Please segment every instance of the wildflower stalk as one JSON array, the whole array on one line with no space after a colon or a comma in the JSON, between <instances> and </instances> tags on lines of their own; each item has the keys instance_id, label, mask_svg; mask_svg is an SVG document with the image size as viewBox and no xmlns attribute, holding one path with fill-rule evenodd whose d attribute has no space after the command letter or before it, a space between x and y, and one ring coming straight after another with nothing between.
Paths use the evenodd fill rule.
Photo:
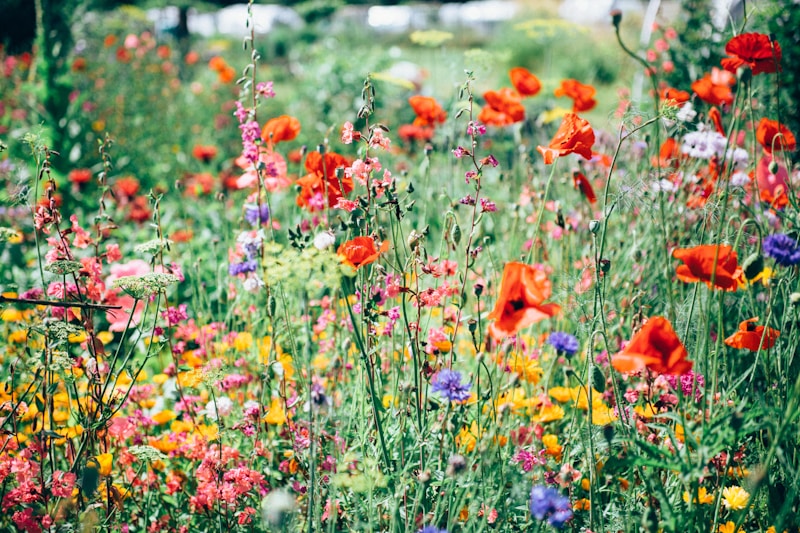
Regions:
<instances>
[{"instance_id":1,"label":"wildflower stalk","mask_svg":"<svg viewBox=\"0 0 800 533\"><path fill-rule=\"evenodd\" d=\"M537 242L539 233L541 226L545 208L550 189L556 170L558 158L555 160L551 166L550 173L548 177L537 216L537 221L534 229L534 233L531 242L531 246L528 252L527 263L536 262L538 259L538 251Z\"/></svg>"}]
</instances>

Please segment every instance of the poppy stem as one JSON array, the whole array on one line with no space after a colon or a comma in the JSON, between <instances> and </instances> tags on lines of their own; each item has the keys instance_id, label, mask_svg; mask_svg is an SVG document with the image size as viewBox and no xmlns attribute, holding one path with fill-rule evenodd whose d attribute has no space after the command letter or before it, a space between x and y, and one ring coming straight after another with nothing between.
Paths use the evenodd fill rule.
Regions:
<instances>
[{"instance_id":1,"label":"poppy stem","mask_svg":"<svg viewBox=\"0 0 800 533\"><path fill-rule=\"evenodd\" d=\"M19 303L25 305L39 305L51 307L72 308L72 307L88 309L98 309L103 310L122 309L122 306L115 306L82 302L68 302L47 300L19 298L8 297L0 295L0 303Z\"/></svg>"}]
</instances>

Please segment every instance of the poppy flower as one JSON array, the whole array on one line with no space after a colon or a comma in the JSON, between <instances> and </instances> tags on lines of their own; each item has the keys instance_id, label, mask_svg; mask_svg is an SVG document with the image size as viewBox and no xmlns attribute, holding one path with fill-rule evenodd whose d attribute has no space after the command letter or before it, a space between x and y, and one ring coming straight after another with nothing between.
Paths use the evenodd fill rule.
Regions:
<instances>
[{"instance_id":1,"label":"poppy flower","mask_svg":"<svg viewBox=\"0 0 800 533\"><path fill-rule=\"evenodd\" d=\"M540 92L541 88L541 84L538 78L524 67L514 67L509 72L509 76L513 86L522 97L534 96Z\"/></svg>"},{"instance_id":2,"label":"poppy flower","mask_svg":"<svg viewBox=\"0 0 800 533\"><path fill-rule=\"evenodd\" d=\"M416 140L421 141L429 141L433 138L434 130L432 127L423 126L419 126L412 124L408 124L402 125L397 130L399 138L407 142Z\"/></svg>"},{"instance_id":3,"label":"poppy flower","mask_svg":"<svg viewBox=\"0 0 800 533\"><path fill-rule=\"evenodd\" d=\"M269 120L264 126L262 130L261 137L265 142L280 143L278 142L289 141L295 139L301 130L300 122L297 118L286 115L283 115Z\"/></svg>"},{"instance_id":4,"label":"poppy flower","mask_svg":"<svg viewBox=\"0 0 800 533\"><path fill-rule=\"evenodd\" d=\"M552 286L545 273L542 269L529 265L517 262L510 262L505 265L499 295L494 309L487 318L495 321L490 327L491 334L496 338L512 335L536 322L555 315L560 311L560 307L552 303L543 303L551 296Z\"/></svg>"},{"instance_id":5,"label":"poppy flower","mask_svg":"<svg viewBox=\"0 0 800 533\"><path fill-rule=\"evenodd\" d=\"M567 96L573 100L573 111L578 112L587 111L593 109L597 103L594 97L596 93L596 89L592 86L583 84L574 79L562 80L560 87L554 90L555 97Z\"/></svg>"},{"instance_id":6,"label":"poppy flower","mask_svg":"<svg viewBox=\"0 0 800 533\"><path fill-rule=\"evenodd\" d=\"M208 145L194 145L192 152L193 156L204 163L208 163L216 157L218 151L216 147Z\"/></svg>"},{"instance_id":7,"label":"poppy flower","mask_svg":"<svg viewBox=\"0 0 800 533\"><path fill-rule=\"evenodd\" d=\"M573 179L575 187L579 189L587 199L591 205L597 202L597 199L593 189L587 177L580 172L576 171L573 174Z\"/></svg>"},{"instance_id":8,"label":"poppy flower","mask_svg":"<svg viewBox=\"0 0 800 533\"><path fill-rule=\"evenodd\" d=\"M691 88L698 97L705 102L716 106L728 105L733 103L733 94L730 87L732 86L735 80L732 74L713 68L711 73L708 74L692 83Z\"/></svg>"},{"instance_id":9,"label":"poppy flower","mask_svg":"<svg viewBox=\"0 0 800 533\"><path fill-rule=\"evenodd\" d=\"M702 281L711 286L712 276L714 280L714 287L732 291L737 290L738 282L742 275L742 269L738 264L737 254L729 245L701 245L690 248L673 250L672 256L680 260L685 264L677 266L676 273L679 280L690 283ZM716 256L716 270L713 269Z\"/></svg>"},{"instance_id":10,"label":"poppy flower","mask_svg":"<svg viewBox=\"0 0 800 533\"><path fill-rule=\"evenodd\" d=\"M514 89L508 88L503 88L498 91L491 90L484 93L483 96L486 102L479 115L478 120L484 124L488 125L501 127L510 125L524 120L525 116L525 107L521 104L520 95Z\"/></svg>"},{"instance_id":11,"label":"poppy flower","mask_svg":"<svg viewBox=\"0 0 800 533\"><path fill-rule=\"evenodd\" d=\"M655 166L658 162L658 166L663 167L673 167L677 169L680 165L680 159L682 158L681 147L673 137L668 137L662 144L659 151L658 160L654 156L651 163Z\"/></svg>"},{"instance_id":12,"label":"poppy flower","mask_svg":"<svg viewBox=\"0 0 800 533\"><path fill-rule=\"evenodd\" d=\"M731 347L739 349L746 349L755 352L759 351L759 347L764 350L771 348L775 343L780 333L779 331L769 327L755 325L759 318L755 317L744 321L740 323L738 331L724 340L725 344Z\"/></svg>"},{"instance_id":13,"label":"poppy flower","mask_svg":"<svg viewBox=\"0 0 800 533\"><path fill-rule=\"evenodd\" d=\"M669 87L662 89L659 93L660 99L663 101L672 100L680 107L690 100L690 94L686 91L684 91Z\"/></svg>"},{"instance_id":14,"label":"poppy flower","mask_svg":"<svg viewBox=\"0 0 800 533\"><path fill-rule=\"evenodd\" d=\"M661 374L681 375L690 371L693 365L688 359L687 350L681 342L668 319L660 316L650 318L621 351L612 357L612 366L620 372L629 373L636 373L646 368L654 373Z\"/></svg>"},{"instance_id":15,"label":"poppy flower","mask_svg":"<svg viewBox=\"0 0 800 533\"><path fill-rule=\"evenodd\" d=\"M84 169L74 169L69 172L68 178L71 183L77 184L81 184L86 183L90 181L92 177L92 172L88 169L82 168Z\"/></svg>"},{"instance_id":16,"label":"poppy flower","mask_svg":"<svg viewBox=\"0 0 800 533\"><path fill-rule=\"evenodd\" d=\"M381 254L389 250L389 241L382 241L380 248L376 247L374 239L370 237L360 236L343 243L337 248L337 253L340 257L343 263L352 267L356 270L375 261Z\"/></svg>"},{"instance_id":17,"label":"poppy flower","mask_svg":"<svg viewBox=\"0 0 800 533\"><path fill-rule=\"evenodd\" d=\"M721 136L725 137L725 132L720 111L717 107L712 107L709 111L708 115L715 127L715 129Z\"/></svg>"},{"instance_id":18,"label":"poppy flower","mask_svg":"<svg viewBox=\"0 0 800 533\"><path fill-rule=\"evenodd\" d=\"M782 151L780 150L792 151L796 151L796 140L794 134L784 125L777 121L768 119L764 116L758 124L756 132L756 138L768 154L772 154L773 150Z\"/></svg>"},{"instance_id":19,"label":"poppy flower","mask_svg":"<svg viewBox=\"0 0 800 533\"><path fill-rule=\"evenodd\" d=\"M447 113L434 98L418 95L416 95L409 98L409 103L417 116L414 121L414 125L419 126L435 126L436 124L444 123L447 117Z\"/></svg>"},{"instance_id":20,"label":"poppy flower","mask_svg":"<svg viewBox=\"0 0 800 533\"><path fill-rule=\"evenodd\" d=\"M782 53L778 42L771 43L768 35L757 33L745 33L733 37L727 44L725 48L726 53L730 56L721 60L722 67L729 72L735 73L741 66L748 66L754 75L762 73L773 73L780 68L780 64Z\"/></svg>"},{"instance_id":21,"label":"poppy flower","mask_svg":"<svg viewBox=\"0 0 800 533\"><path fill-rule=\"evenodd\" d=\"M573 153L580 155L586 159L592 159L592 147L595 141L595 135L589 122L573 113L567 113L564 117L563 121L548 147L538 146L537 150L543 155L545 164L552 164L556 157L559 157Z\"/></svg>"},{"instance_id":22,"label":"poppy flower","mask_svg":"<svg viewBox=\"0 0 800 533\"><path fill-rule=\"evenodd\" d=\"M302 188L296 200L297 206L315 209L314 198L319 194L323 201L327 199L328 206L333 207L337 204L339 199L353 191L353 179L343 175L339 179L336 174L336 169L349 166L348 160L342 155L332 152L325 153L324 156L317 151L308 153L305 164L308 174L295 182Z\"/></svg>"}]
</instances>

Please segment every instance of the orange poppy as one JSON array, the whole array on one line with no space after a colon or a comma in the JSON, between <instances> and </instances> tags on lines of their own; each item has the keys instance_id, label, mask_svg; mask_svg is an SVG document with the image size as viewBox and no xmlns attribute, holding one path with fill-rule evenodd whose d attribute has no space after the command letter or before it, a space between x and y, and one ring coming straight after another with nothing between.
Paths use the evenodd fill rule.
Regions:
<instances>
[{"instance_id":1,"label":"orange poppy","mask_svg":"<svg viewBox=\"0 0 800 533\"><path fill-rule=\"evenodd\" d=\"M675 249L672 254L676 259L681 260L684 264L677 266L676 273L679 280L690 283L702 281L711 286L712 276L714 280L714 287L732 291L737 290L738 282L742 275L742 269L738 264L737 254L729 245L700 245L691 248ZM716 256L716 270L713 269Z\"/></svg>"},{"instance_id":2,"label":"orange poppy","mask_svg":"<svg viewBox=\"0 0 800 533\"><path fill-rule=\"evenodd\" d=\"M780 46L777 42L771 43L768 35L757 33L745 33L733 37L727 44L725 48L726 53L730 56L721 60L722 67L728 71L734 73L742 66L748 66L754 75L762 73L774 73L779 68L782 54ZM774 54L772 47L774 43Z\"/></svg>"},{"instance_id":3,"label":"orange poppy","mask_svg":"<svg viewBox=\"0 0 800 533\"><path fill-rule=\"evenodd\" d=\"M679 107L681 106L690 100L690 94L686 91L684 91L669 87L662 89L659 93L660 99L665 101L670 100L674 101Z\"/></svg>"},{"instance_id":4,"label":"orange poppy","mask_svg":"<svg viewBox=\"0 0 800 533\"><path fill-rule=\"evenodd\" d=\"M525 117L525 107L521 104L520 95L514 89L508 88L503 88L498 91L491 90L484 93L483 96L486 102L479 115L478 120L486 125L502 127L523 121Z\"/></svg>"},{"instance_id":5,"label":"orange poppy","mask_svg":"<svg viewBox=\"0 0 800 533\"><path fill-rule=\"evenodd\" d=\"M354 188L352 179L344 175L340 179L336 175L336 169L349 166L348 160L342 155L332 152L325 153L324 157L317 150L308 154L304 165L309 174L297 180L296 184L302 187L296 200L298 206L313 209L318 208L312 204L314 199L319 193L326 200L329 207L334 207L340 198L350 193Z\"/></svg>"},{"instance_id":6,"label":"orange poppy","mask_svg":"<svg viewBox=\"0 0 800 533\"><path fill-rule=\"evenodd\" d=\"M592 147L595 141L595 135L588 121L573 113L567 113L564 117L563 121L548 147L538 146L537 150L543 155L545 164L552 164L555 158L573 153L580 155L586 159L592 159Z\"/></svg>"},{"instance_id":7,"label":"orange poppy","mask_svg":"<svg viewBox=\"0 0 800 533\"><path fill-rule=\"evenodd\" d=\"M524 67L514 67L509 72L509 76L513 85L520 95L524 97L534 96L540 92L541 88L541 84L538 78Z\"/></svg>"},{"instance_id":8,"label":"orange poppy","mask_svg":"<svg viewBox=\"0 0 800 533\"><path fill-rule=\"evenodd\" d=\"M688 355L687 350L681 342L668 319L660 316L650 318L644 325L633 337L623 350L612 357L612 366L620 372L629 373L636 373L646 368L654 373L663 374L682 375L691 370L693 363L687 359Z\"/></svg>"},{"instance_id":9,"label":"orange poppy","mask_svg":"<svg viewBox=\"0 0 800 533\"><path fill-rule=\"evenodd\" d=\"M596 93L596 89L592 86L583 84L574 79L562 80L560 87L554 90L555 97L567 96L573 100L573 111L578 112L587 111L593 109L597 103L594 97Z\"/></svg>"},{"instance_id":10,"label":"orange poppy","mask_svg":"<svg viewBox=\"0 0 800 533\"><path fill-rule=\"evenodd\" d=\"M81 169L74 169L68 173L68 177L69 181L76 184L81 184L89 182L92 178L92 172L88 169L83 168Z\"/></svg>"},{"instance_id":11,"label":"orange poppy","mask_svg":"<svg viewBox=\"0 0 800 533\"><path fill-rule=\"evenodd\" d=\"M755 352L759 350L759 347L764 350L771 348L775 343L780 333L779 331L769 327L754 325L758 320L758 316L741 322L739 326L739 330L724 341L726 345L739 349L746 349Z\"/></svg>"},{"instance_id":12,"label":"orange poppy","mask_svg":"<svg viewBox=\"0 0 800 533\"><path fill-rule=\"evenodd\" d=\"M680 165L680 159L682 158L681 147L674 138L669 137L662 143L657 160L654 156L652 159L652 163L654 166L658 163L660 167L673 167L677 169Z\"/></svg>"},{"instance_id":13,"label":"orange poppy","mask_svg":"<svg viewBox=\"0 0 800 533\"><path fill-rule=\"evenodd\" d=\"M447 113L434 98L418 95L416 95L409 98L409 103L417 116L414 121L414 125L419 126L434 126L438 123L444 123L447 117Z\"/></svg>"},{"instance_id":14,"label":"orange poppy","mask_svg":"<svg viewBox=\"0 0 800 533\"><path fill-rule=\"evenodd\" d=\"M400 139L408 142L416 140L423 141L428 141L432 139L434 134L434 129L431 127L419 126L412 124L405 124L407 125L402 125L398 128L397 133Z\"/></svg>"},{"instance_id":15,"label":"orange poppy","mask_svg":"<svg viewBox=\"0 0 800 533\"><path fill-rule=\"evenodd\" d=\"M579 189L587 199L591 205L597 202L597 199L591 184L586 176L580 172L576 171L573 174L573 179L575 187Z\"/></svg>"},{"instance_id":16,"label":"orange poppy","mask_svg":"<svg viewBox=\"0 0 800 533\"><path fill-rule=\"evenodd\" d=\"M767 153L771 154L773 151L773 147L778 151L784 150L789 151L796 151L796 140L794 134L784 125L772 119L762 118L757 127L756 134L757 139Z\"/></svg>"},{"instance_id":17,"label":"orange poppy","mask_svg":"<svg viewBox=\"0 0 800 533\"><path fill-rule=\"evenodd\" d=\"M375 261L381 254L389 250L389 241L383 241L380 248L376 248L375 242L373 238L364 236L360 236L341 244L337 251L343 263L352 267L356 270Z\"/></svg>"},{"instance_id":18,"label":"orange poppy","mask_svg":"<svg viewBox=\"0 0 800 533\"><path fill-rule=\"evenodd\" d=\"M298 119L287 115L283 115L269 120L264 126L262 130L261 137L265 142L279 143L280 142L293 140L297 137L301 129L300 123Z\"/></svg>"},{"instance_id":19,"label":"orange poppy","mask_svg":"<svg viewBox=\"0 0 800 533\"><path fill-rule=\"evenodd\" d=\"M544 271L533 266L517 262L510 262L505 265L500 291L494 310L486 318L496 321L490 326L490 331L493 337L498 338L512 335L534 323L555 315L560 311L560 307L552 303L543 303L551 296L552 286Z\"/></svg>"},{"instance_id":20,"label":"orange poppy","mask_svg":"<svg viewBox=\"0 0 800 533\"><path fill-rule=\"evenodd\" d=\"M214 158L215 158L218 152L216 147L208 145L195 145L193 148L192 153L195 158L205 163L210 162Z\"/></svg>"},{"instance_id":21,"label":"orange poppy","mask_svg":"<svg viewBox=\"0 0 800 533\"><path fill-rule=\"evenodd\" d=\"M724 125L723 127L721 113L717 107L712 107L709 111L708 115L710 120L714 123L715 129L720 135L725 136Z\"/></svg>"},{"instance_id":22,"label":"orange poppy","mask_svg":"<svg viewBox=\"0 0 800 533\"><path fill-rule=\"evenodd\" d=\"M734 81L734 77L728 72L713 68L712 73L708 74L691 84L691 88L700 99L709 104L719 106L733 103L733 94L730 88Z\"/></svg>"}]
</instances>

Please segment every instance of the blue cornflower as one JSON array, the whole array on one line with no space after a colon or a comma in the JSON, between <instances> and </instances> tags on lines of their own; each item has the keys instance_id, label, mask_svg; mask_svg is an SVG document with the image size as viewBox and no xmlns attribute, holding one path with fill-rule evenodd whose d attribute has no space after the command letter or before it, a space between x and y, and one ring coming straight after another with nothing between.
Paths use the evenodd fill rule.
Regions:
<instances>
[{"instance_id":1,"label":"blue cornflower","mask_svg":"<svg viewBox=\"0 0 800 533\"><path fill-rule=\"evenodd\" d=\"M534 486L531 491L530 509L533 516L538 520L542 520L547 519L549 524L557 528L563 527L565 523L572 518L572 512L569 499L561 494L554 488L543 486Z\"/></svg>"},{"instance_id":2,"label":"blue cornflower","mask_svg":"<svg viewBox=\"0 0 800 533\"><path fill-rule=\"evenodd\" d=\"M445 529L440 529L436 526L428 525L418 531L418 533L447 533L449 532Z\"/></svg>"},{"instance_id":3,"label":"blue cornflower","mask_svg":"<svg viewBox=\"0 0 800 533\"><path fill-rule=\"evenodd\" d=\"M762 244L764 252L767 256L772 257L779 265L787 267L796 265L800 263L800 246L795 239L784 234L767 235Z\"/></svg>"},{"instance_id":4,"label":"blue cornflower","mask_svg":"<svg viewBox=\"0 0 800 533\"><path fill-rule=\"evenodd\" d=\"M264 225L269 219L269 209L267 204L262 204L260 207L256 204L245 204L244 218L250 225L255 226L259 224L259 222Z\"/></svg>"},{"instance_id":5,"label":"blue cornflower","mask_svg":"<svg viewBox=\"0 0 800 533\"><path fill-rule=\"evenodd\" d=\"M441 369L437 375L432 388L433 392L437 392L451 401L458 402L465 401L470 398L470 383L464 384L461 383L462 376L459 372L446 369Z\"/></svg>"},{"instance_id":6,"label":"blue cornflower","mask_svg":"<svg viewBox=\"0 0 800 533\"><path fill-rule=\"evenodd\" d=\"M229 266L229 275L234 276L241 274L247 274L245 273L255 272L258 266L257 260L253 259L254 260L249 260L239 263L231 263Z\"/></svg>"},{"instance_id":7,"label":"blue cornflower","mask_svg":"<svg viewBox=\"0 0 800 533\"><path fill-rule=\"evenodd\" d=\"M556 349L557 353L566 355L571 357L576 354L579 348L579 342L574 336L568 333L558 331L560 332L554 332L549 335L546 342Z\"/></svg>"}]
</instances>

